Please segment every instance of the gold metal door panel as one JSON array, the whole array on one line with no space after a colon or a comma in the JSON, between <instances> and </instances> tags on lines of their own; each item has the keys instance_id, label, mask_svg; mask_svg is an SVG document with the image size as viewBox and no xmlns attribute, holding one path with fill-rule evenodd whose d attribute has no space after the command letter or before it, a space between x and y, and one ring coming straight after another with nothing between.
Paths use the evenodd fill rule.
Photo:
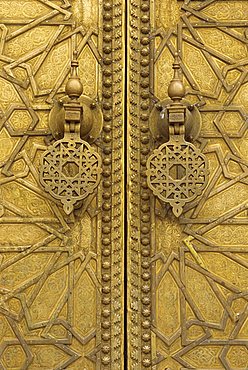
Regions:
<instances>
[{"instance_id":1,"label":"gold metal door panel","mask_svg":"<svg viewBox=\"0 0 248 370\"><path fill-rule=\"evenodd\" d=\"M247 21L248 1L189 1L164 0L146 1L130 0L129 5L129 130L129 170L130 188L128 208L130 222L128 256L129 270L128 297L129 369L168 369L172 370L187 369L246 369L248 364L247 337L247 156ZM186 93L186 99L198 107L202 117L202 130L196 144L207 157L209 169L209 182L202 195L184 207L183 213L178 219L172 214L171 207L157 200L149 190L146 180L146 163L151 152L163 142L161 138L154 139L149 129L151 112L154 106L168 97L167 89L173 75L172 65L178 51Z\"/></svg>"},{"instance_id":2,"label":"gold metal door panel","mask_svg":"<svg viewBox=\"0 0 248 370\"><path fill-rule=\"evenodd\" d=\"M1 66L0 81L1 202L0 209L0 293L0 369L90 369L111 368L118 369L122 367L123 308L122 283L123 266L122 229L123 208L122 199L122 122L123 100L122 2L67 0L0 0L0 62ZM78 50L79 72L85 94L102 106L104 119L102 135L92 145L102 158L102 181L97 190L87 198L79 208L69 215L64 212L60 202L44 191L39 181L40 159L52 138L48 124L50 111L55 100L65 96L65 85L69 75L72 55L74 49Z\"/></svg>"},{"instance_id":3,"label":"gold metal door panel","mask_svg":"<svg viewBox=\"0 0 248 370\"><path fill-rule=\"evenodd\" d=\"M247 149L247 25L248 3L244 0L152 0L131 0L126 4L120 0L0 0L0 184L0 369L142 369L175 370L188 369L209 370L220 369L243 370L247 368ZM54 141L49 124L49 113L58 100L64 98L74 49L78 50L79 72L85 94L94 101L103 111L103 128L100 136L90 145L101 157L102 167L101 181L95 192L89 196L67 216L60 202L44 191L39 179L41 156ZM147 184L147 159L163 142L163 137L155 139L150 128L153 107L168 97L167 89L173 75L172 66L177 51L179 58L187 100L198 107L202 118L201 134L194 144L208 157L209 181L202 195L184 206L182 215L177 219L168 204L163 204L152 194ZM125 27L128 40L125 48ZM124 283L124 271L128 279ZM126 136L124 125L128 126Z\"/></svg>"}]
</instances>

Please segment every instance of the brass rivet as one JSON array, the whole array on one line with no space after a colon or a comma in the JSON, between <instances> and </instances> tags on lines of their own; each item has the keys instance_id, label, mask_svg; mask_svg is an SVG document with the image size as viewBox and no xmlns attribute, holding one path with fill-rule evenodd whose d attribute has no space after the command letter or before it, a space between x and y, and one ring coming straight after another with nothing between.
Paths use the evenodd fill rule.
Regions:
<instances>
[{"instance_id":1,"label":"brass rivet","mask_svg":"<svg viewBox=\"0 0 248 370\"><path fill-rule=\"evenodd\" d=\"M109 261L104 261L102 264L103 269L109 269L110 265ZM106 291L105 293L107 293Z\"/></svg>"},{"instance_id":2,"label":"brass rivet","mask_svg":"<svg viewBox=\"0 0 248 370\"><path fill-rule=\"evenodd\" d=\"M149 60L144 58L144 59L141 60L141 65L144 66L148 66L149 64Z\"/></svg>"},{"instance_id":3,"label":"brass rivet","mask_svg":"<svg viewBox=\"0 0 248 370\"><path fill-rule=\"evenodd\" d=\"M111 182L107 180L105 180L104 182L103 180L103 185L105 188L109 188L111 186Z\"/></svg>"},{"instance_id":4,"label":"brass rivet","mask_svg":"<svg viewBox=\"0 0 248 370\"><path fill-rule=\"evenodd\" d=\"M107 202L106 202L104 203L103 204L103 209L107 211L111 209L111 204Z\"/></svg>"},{"instance_id":5,"label":"brass rivet","mask_svg":"<svg viewBox=\"0 0 248 370\"><path fill-rule=\"evenodd\" d=\"M145 34L149 34L150 30L149 27L141 27L141 33Z\"/></svg>"},{"instance_id":6,"label":"brass rivet","mask_svg":"<svg viewBox=\"0 0 248 370\"><path fill-rule=\"evenodd\" d=\"M141 198L144 200L149 200L150 195L149 194L148 192L142 192L141 194Z\"/></svg>"},{"instance_id":7,"label":"brass rivet","mask_svg":"<svg viewBox=\"0 0 248 370\"><path fill-rule=\"evenodd\" d=\"M107 57L103 59L103 63L106 65L108 65L112 64L112 58Z\"/></svg>"},{"instance_id":8,"label":"brass rivet","mask_svg":"<svg viewBox=\"0 0 248 370\"><path fill-rule=\"evenodd\" d=\"M142 335L142 339L145 341L149 341L150 339L150 334L149 333L145 333Z\"/></svg>"},{"instance_id":9,"label":"brass rivet","mask_svg":"<svg viewBox=\"0 0 248 370\"><path fill-rule=\"evenodd\" d=\"M151 364L151 360L148 358L146 358L142 360L142 362L145 367L149 367Z\"/></svg>"},{"instance_id":10,"label":"brass rivet","mask_svg":"<svg viewBox=\"0 0 248 370\"><path fill-rule=\"evenodd\" d=\"M103 163L105 165L110 165L111 163L111 158L104 158Z\"/></svg>"},{"instance_id":11,"label":"brass rivet","mask_svg":"<svg viewBox=\"0 0 248 370\"><path fill-rule=\"evenodd\" d=\"M109 10L113 7L112 6L110 2L108 2L104 4L104 10L108 11Z\"/></svg>"},{"instance_id":12,"label":"brass rivet","mask_svg":"<svg viewBox=\"0 0 248 370\"><path fill-rule=\"evenodd\" d=\"M112 148L109 146L105 146L103 149L104 154L108 154L108 155L112 153Z\"/></svg>"},{"instance_id":13,"label":"brass rivet","mask_svg":"<svg viewBox=\"0 0 248 370\"><path fill-rule=\"evenodd\" d=\"M112 71L109 69L104 69L103 74L106 76L111 76L112 75Z\"/></svg>"},{"instance_id":14,"label":"brass rivet","mask_svg":"<svg viewBox=\"0 0 248 370\"><path fill-rule=\"evenodd\" d=\"M141 208L142 212L146 213L150 212L150 206L147 204L145 204L141 206Z\"/></svg>"},{"instance_id":15,"label":"brass rivet","mask_svg":"<svg viewBox=\"0 0 248 370\"><path fill-rule=\"evenodd\" d=\"M103 222L108 223L109 223L111 219L109 215L104 215L103 218Z\"/></svg>"},{"instance_id":16,"label":"brass rivet","mask_svg":"<svg viewBox=\"0 0 248 370\"><path fill-rule=\"evenodd\" d=\"M141 18L141 20L144 24L145 23L149 22L149 16L145 15L144 14Z\"/></svg>"},{"instance_id":17,"label":"brass rivet","mask_svg":"<svg viewBox=\"0 0 248 370\"><path fill-rule=\"evenodd\" d=\"M148 45L150 42L149 37L143 37L141 40L141 44L144 45Z\"/></svg>"},{"instance_id":18,"label":"brass rivet","mask_svg":"<svg viewBox=\"0 0 248 370\"><path fill-rule=\"evenodd\" d=\"M110 13L106 13L103 15L103 19L106 21L110 21L112 18L111 14Z\"/></svg>"},{"instance_id":19,"label":"brass rivet","mask_svg":"<svg viewBox=\"0 0 248 370\"><path fill-rule=\"evenodd\" d=\"M110 310L108 309L103 309L102 314L104 317L109 317L110 315Z\"/></svg>"},{"instance_id":20,"label":"brass rivet","mask_svg":"<svg viewBox=\"0 0 248 370\"><path fill-rule=\"evenodd\" d=\"M106 257L108 257L110 254L110 249L109 248L105 248L104 250L103 248L102 254Z\"/></svg>"},{"instance_id":21,"label":"brass rivet","mask_svg":"<svg viewBox=\"0 0 248 370\"><path fill-rule=\"evenodd\" d=\"M102 244L106 246L110 245L110 243L111 243L109 238L103 238L102 243Z\"/></svg>"},{"instance_id":22,"label":"brass rivet","mask_svg":"<svg viewBox=\"0 0 248 370\"><path fill-rule=\"evenodd\" d=\"M145 248L144 247L141 251L142 256L144 257L148 257L150 254L150 253L149 249Z\"/></svg>"},{"instance_id":23,"label":"brass rivet","mask_svg":"<svg viewBox=\"0 0 248 370\"><path fill-rule=\"evenodd\" d=\"M142 352L147 354L148 353L150 352L151 348L149 345L146 345L142 347Z\"/></svg>"},{"instance_id":24,"label":"brass rivet","mask_svg":"<svg viewBox=\"0 0 248 370\"><path fill-rule=\"evenodd\" d=\"M104 341L108 341L110 338L110 333L106 332L102 334L102 338Z\"/></svg>"},{"instance_id":25,"label":"brass rivet","mask_svg":"<svg viewBox=\"0 0 248 370\"><path fill-rule=\"evenodd\" d=\"M111 125L107 124L105 126L104 124L103 130L106 132L110 132L112 128Z\"/></svg>"},{"instance_id":26,"label":"brass rivet","mask_svg":"<svg viewBox=\"0 0 248 370\"><path fill-rule=\"evenodd\" d=\"M141 10L144 11L148 11L149 9L149 5L147 4L142 4L141 6Z\"/></svg>"},{"instance_id":27,"label":"brass rivet","mask_svg":"<svg viewBox=\"0 0 248 370\"><path fill-rule=\"evenodd\" d=\"M150 273L149 272L145 272L142 274L142 278L145 280L149 280L150 278Z\"/></svg>"},{"instance_id":28,"label":"brass rivet","mask_svg":"<svg viewBox=\"0 0 248 370\"><path fill-rule=\"evenodd\" d=\"M112 120L112 115L110 114L104 114L104 119L107 123L108 122Z\"/></svg>"},{"instance_id":29,"label":"brass rivet","mask_svg":"<svg viewBox=\"0 0 248 370\"><path fill-rule=\"evenodd\" d=\"M103 28L104 30L104 31L108 32L112 31L112 25L108 24L104 24Z\"/></svg>"},{"instance_id":30,"label":"brass rivet","mask_svg":"<svg viewBox=\"0 0 248 370\"><path fill-rule=\"evenodd\" d=\"M110 176L111 172L109 169L104 169L102 173L103 176L106 177Z\"/></svg>"},{"instance_id":31,"label":"brass rivet","mask_svg":"<svg viewBox=\"0 0 248 370\"><path fill-rule=\"evenodd\" d=\"M149 143L149 137L147 136L143 136L141 139L142 144L146 144Z\"/></svg>"},{"instance_id":32,"label":"brass rivet","mask_svg":"<svg viewBox=\"0 0 248 370\"><path fill-rule=\"evenodd\" d=\"M110 199L111 197L111 193L110 193L106 191L103 193L103 199Z\"/></svg>"},{"instance_id":33,"label":"brass rivet","mask_svg":"<svg viewBox=\"0 0 248 370\"><path fill-rule=\"evenodd\" d=\"M149 48L145 47L146 48L142 48L141 51L141 55L145 56L149 55Z\"/></svg>"},{"instance_id":34,"label":"brass rivet","mask_svg":"<svg viewBox=\"0 0 248 370\"><path fill-rule=\"evenodd\" d=\"M143 215L141 219L142 219L143 222L149 222L150 220L150 215Z\"/></svg>"},{"instance_id":35,"label":"brass rivet","mask_svg":"<svg viewBox=\"0 0 248 370\"><path fill-rule=\"evenodd\" d=\"M141 288L144 293L148 293L150 290L150 286L148 285L143 285L142 288Z\"/></svg>"},{"instance_id":36,"label":"brass rivet","mask_svg":"<svg viewBox=\"0 0 248 370\"><path fill-rule=\"evenodd\" d=\"M110 362L110 357L108 356L104 356L101 360L104 365L108 365Z\"/></svg>"},{"instance_id":37,"label":"brass rivet","mask_svg":"<svg viewBox=\"0 0 248 370\"><path fill-rule=\"evenodd\" d=\"M103 136L103 141L107 143L111 142L112 138L110 137L112 136L107 135Z\"/></svg>"},{"instance_id":38,"label":"brass rivet","mask_svg":"<svg viewBox=\"0 0 248 370\"><path fill-rule=\"evenodd\" d=\"M110 347L108 346L103 346L102 348L102 352L105 353L109 353L110 351Z\"/></svg>"},{"instance_id":39,"label":"brass rivet","mask_svg":"<svg viewBox=\"0 0 248 370\"><path fill-rule=\"evenodd\" d=\"M102 302L104 305L108 305L110 302L110 298L108 297L104 297L102 298Z\"/></svg>"},{"instance_id":40,"label":"brass rivet","mask_svg":"<svg viewBox=\"0 0 248 370\"><path fill-rule=\"evenodd\" d=\"M149 119L149 115L147 113L143 113L143 115L142 113L140 117L142 121L147 121Z\"/></svg>"},{"instance_id":41,"label":"brass rivet","mask_svg":"<svg viewBox=\"0 0 248 370\"><path fill-rule=\"evenodd\" d=\"M149 305L150 303L150 298L148 297L143 297L142 299L142 303L145 305Z\"/></svg>"},{"instance_id":42,"label":"brass rivet","mask_svg":"<svg viewBox=\"0 0 248 370\"><path fill-rule=\"evenodd\" d=\"M150 321L148 320L144 320L142 323L143 328L148 329L150 326Z\"/></svg>"},{"instance_id":43,"label":"brass rivet","mask_svg":"<svg viewBox=\"0 0 248 370\"><path fill-rule=\"evenodd\" d=\"M150 244L150 242L149 238L143 238L142 237L141 244L146 246Z\"/></svg>"},{"instance_id":44,"label":"brass rivet","mask_svg":"<svg viewBox=\"0 0 248 370\"><path fill-rule=\"evenodd\" d=\"M105 46L103 49L104 53L109 54L112 52L112 48L109 46Z\"/></svg>"},{"instance_id":45,"label":"brass rivet","mask_svg":"<svg viewBox=\"0 0 248 370\"><path fill-rule=\"evenodd\" d=\"M102 323L102 327L106 329L108 329L110 326L110 322L108 321L103 321Z\"/></svg>"},{"instance_id":46,"label":"brass rivet","mask_svg":"<svg viewBox=\"0 0 248 370\"><path fill-rule=\"evenodd\" d=\"M108 285L104 285L102 288L102 292L105 294L109 294L110 292L110 287ZM106 300L104 304L107 304L109 303L106 303Z\"/></svg>"}]
</instances>

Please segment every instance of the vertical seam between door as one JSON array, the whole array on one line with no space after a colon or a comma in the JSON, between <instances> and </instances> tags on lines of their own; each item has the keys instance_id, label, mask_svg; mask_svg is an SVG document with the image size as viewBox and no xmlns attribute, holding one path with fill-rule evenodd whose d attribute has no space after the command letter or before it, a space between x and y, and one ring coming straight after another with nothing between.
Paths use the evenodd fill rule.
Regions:
<instances>
[{"instance_id":1,"label":"vertical seam between door","mask_svg":"<svg viewBox=\"0 0 248 370\"><path fill-rule=\"evenodd\" d=\"M127 278L128 262L128 220L127 203L128 195L127 197L128 185L127 187L128 179L128 141L127 143L128 135L128 121L127 123L128 115L128 51L127 47L128 37L128 1L124 1L124 22L125 22L123 42L124 58L124 115L123 120L124 128L123 132L124 132L124 189L124 229L123 227L124 233L123 237L124 241L123 246L124 244L124 370L128 369L128 332L127 328L128 324L128 282Z\"/></svg>"}]
</instances>

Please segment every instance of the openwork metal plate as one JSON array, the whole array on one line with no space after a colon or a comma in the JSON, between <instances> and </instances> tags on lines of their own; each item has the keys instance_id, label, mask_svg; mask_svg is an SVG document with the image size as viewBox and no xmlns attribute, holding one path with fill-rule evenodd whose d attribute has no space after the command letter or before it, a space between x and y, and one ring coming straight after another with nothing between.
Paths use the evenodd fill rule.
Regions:
<instances>
[{"instance_id":1,"label":"openwork metal plate","mask_svg":"<svg viewBox=\"0 0 248 370\"><path fill-rule=\"evenodd\" d=\"M171 140L154 150L153 154L148 158L147 165L147 178L148 184L155 196L164 202L168 202L173 207L173 212L177 217L181 215L184 205L193 200L202 193L207 184L208 176L207 162L205 156L192 144L185 141L181 141Z\"/></svg>"},{"instance_id":2,"label":"openwork metal plate","mask_svg":"<svg viewBox=\"0 0 248 370\"><path fill-rule=\"evenodd\" d=\"M100 182L101 166L101 157L88 143L82 140L73 137L56 141L44 154L42 158L41 165L40 180L46 191L47 191L54 197L61 200L65 213L69 214L73 211L73 207L75 203L86 198L90 194L93 192Z\"/></svg>"}]
</instances>

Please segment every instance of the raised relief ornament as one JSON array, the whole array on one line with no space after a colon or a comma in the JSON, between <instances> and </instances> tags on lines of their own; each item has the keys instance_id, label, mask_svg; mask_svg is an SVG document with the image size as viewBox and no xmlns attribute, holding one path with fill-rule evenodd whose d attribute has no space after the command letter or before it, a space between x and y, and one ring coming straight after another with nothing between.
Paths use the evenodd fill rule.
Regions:
<instances>
[{"instance_id":1,"label":"raised relief ornament","mask_svg":"<svg viewBox=\"0 0 248 370\"><path fill-rule=\"evenodd\" d=\"M48 192L55 198L61 200L65 213L70 214L73 210L75 204L84 199L93 192L100 182L101 168L101 158L98 153L94 150L89 143L81 139L80 134L80 127L84 120L83 111L83 105L80 103L79 98L83 91L83 87L77 73L78 63L76 59L76 53L74 53L74 57L71 64L72 68L72 73L66 85L65 91L69 98L63 105L65 117L64 137L60 140L55 141L44 153L41 160L40 181L44 188Z\"/></svg>"},{"instance_id":2,"label":"raised relief ornament","mask_svg":"<svg viewBox=\"0 0 248 370\"><path fill-rule=\"evenodd\" d=\"M174 77L169 86L168 93L172 101L166 110L169 126L169 141L163 144L151 154L147 162L147 172L148 186L159 199L166 203L171 204L173 213L176 217L180 216L186 203L190 202L200 195L206 186L208 181L208 169L205 155L191 143L185 140L185 123L187 106L181 102L185 94L185 89L179 74L180 64L177 54L173 65L174 71Z\"/></svg>"}]
</instances>

